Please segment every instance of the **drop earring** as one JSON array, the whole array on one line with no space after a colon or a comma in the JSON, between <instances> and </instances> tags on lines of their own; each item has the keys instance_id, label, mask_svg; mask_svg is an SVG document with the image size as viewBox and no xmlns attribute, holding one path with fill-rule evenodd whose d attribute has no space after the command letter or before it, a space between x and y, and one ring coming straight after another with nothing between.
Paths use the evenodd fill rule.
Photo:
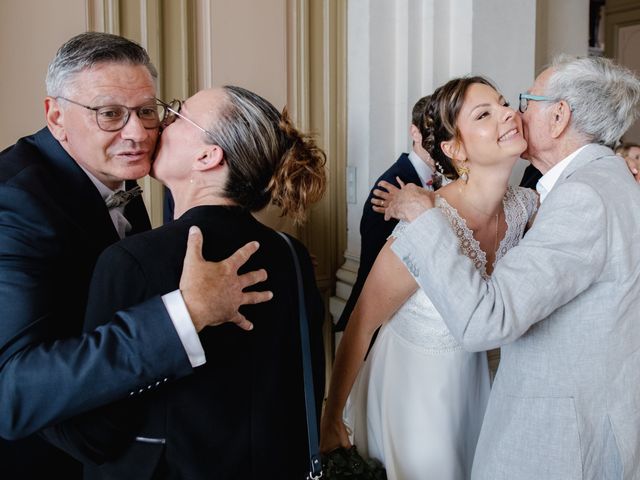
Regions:
<instances>
[{"instance_id":1,"label":"drop earring","mask_svg":"<svg viewBox=\"0 0 640 480\"><path fill-rule=\"evenodd\" d=\"M467 185L470 170L469 169L466 165L466 159L462 164L462 165L456 168L459 177L465 185L466 183Z\"/></svg>"}]
</instances>

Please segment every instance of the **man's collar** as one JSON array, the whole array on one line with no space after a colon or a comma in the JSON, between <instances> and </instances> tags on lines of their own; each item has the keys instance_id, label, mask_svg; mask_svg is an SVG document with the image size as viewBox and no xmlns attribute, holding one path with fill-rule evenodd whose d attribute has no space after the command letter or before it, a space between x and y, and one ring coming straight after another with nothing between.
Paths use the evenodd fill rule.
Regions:
<instances>
[{"instance_id":1,"label":"man's collar","mask_svg":"<svg viewBox=\"0 0 640 480\"><path fill-rule=\"evenodd\" d=\"M114 190L111 189L105 185L99 180L90 172L85 168L82 165L78 164L98 190L103 200L105 200L116 191L125 189L125 184L124 180L119 187Z\"/></svg>"},{"instance_id":2,"label":"man's collar","mask_svg":"<svg viewBox=\"0 0 640 480\"><path fill-rule=\"evenodd\" d=\"M540 202L541 204L552 189L562 174L572 161L587 145L582 146L570 154L561 161L556 164L545 174L541 177L535 189L540 193Z\"/></svg>"},{"instance_id":3,"label":"man's collar","mask_svg":"<svg viewBox=\"0 0 640 480\"><path fill-rule=\"evenodd\" d=\"M423 187L427 185L431 181L434 172L419 156L415 151L411 150L408 155L409 159L417 173L421 181Z\"/></svg>"}]
</instances>

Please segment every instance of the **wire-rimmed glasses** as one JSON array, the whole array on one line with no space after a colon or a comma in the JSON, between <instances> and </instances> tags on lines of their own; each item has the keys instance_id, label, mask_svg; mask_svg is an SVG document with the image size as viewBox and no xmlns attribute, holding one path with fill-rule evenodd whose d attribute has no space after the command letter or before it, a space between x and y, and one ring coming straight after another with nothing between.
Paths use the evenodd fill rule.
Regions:
<instances>
[{"instance_id":1,"label":"wire-rimmed glasses","mask_svg":"<svg viewBox=\"0 0 640 480\"><path fill-rule=\"evenodd\" d=\"M164 113L161 122L163 129L172 123L179 117L196 127L211 138L213 138L213 134L192 120L180 113L182 107L183 101L175 99L168 103L166 103L158 99L156 99L164 109Z\"/></svg>"}]
</instances>

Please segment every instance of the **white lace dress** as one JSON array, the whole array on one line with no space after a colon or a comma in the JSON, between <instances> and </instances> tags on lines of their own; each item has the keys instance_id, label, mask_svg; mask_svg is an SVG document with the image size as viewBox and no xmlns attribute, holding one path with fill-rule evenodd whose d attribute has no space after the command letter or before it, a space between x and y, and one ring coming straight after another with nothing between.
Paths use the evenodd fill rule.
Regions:
<instances>
[{"instance_id":1,"label":"white lace dress","mask_svg":"<svg viewBox=\"0 0 640 480\"><path fill-rule=\"evenodd\" d=\"M419 289L381 329L354 385L344 412L345 422L353 432L353 442L364 456L379 459L385 465L389 480L433 479L438 480L461 480L469 478L475 449L490 389L489 373L486 352L470 353L463 350L449 332L441 317L425 293ZM536 196L533 190L509 187L503 201L507 230L496 254L496 262L522 237L526 223L536 208ZM486 278L486 256L461 217L442 197L436 197L436 206L442 209L459 238L461 251L475 261L476 266ZM400 222L391 236L399 238L407 225Z\"/></svg>"}]
</instances>

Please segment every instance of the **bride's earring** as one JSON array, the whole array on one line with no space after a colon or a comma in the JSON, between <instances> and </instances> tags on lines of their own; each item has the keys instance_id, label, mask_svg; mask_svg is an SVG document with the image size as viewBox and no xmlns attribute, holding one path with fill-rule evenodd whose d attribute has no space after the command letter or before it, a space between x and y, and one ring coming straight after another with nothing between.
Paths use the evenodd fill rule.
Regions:
<instances>
[{"instance_id":1,"label":"bride's earring","mask_svg":"<svg viewBox=\"0 0 640 480\"><path fill-rule=\"evenodd\" d=\"M466 166L466 159L462 164L456 168L456 170L460 179L461 179L464 184L467 184L469 176L470 169Z\"/></svg>"}]
</instances>

